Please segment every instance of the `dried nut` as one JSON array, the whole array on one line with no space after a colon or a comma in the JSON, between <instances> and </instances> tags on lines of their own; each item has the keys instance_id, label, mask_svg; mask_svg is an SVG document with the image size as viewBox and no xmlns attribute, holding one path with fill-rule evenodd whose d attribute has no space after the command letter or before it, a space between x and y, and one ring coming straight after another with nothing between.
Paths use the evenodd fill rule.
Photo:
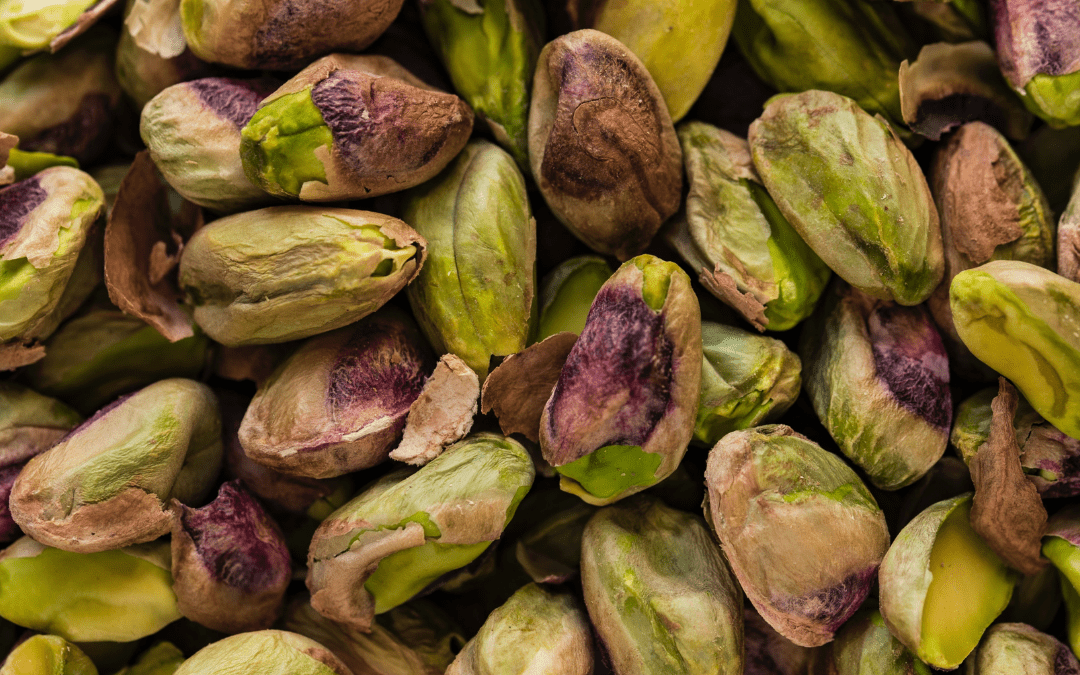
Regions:
<instances>
[{"instance_id":1,"label":"dried nut","mask_svg":"<svg viewBox=\"0 0 1080 675\"><path fill-rule=\"evenodd\" d=\"M46 357L26 370L26 382L41 392L68 401L83 414L90 414L122 394L135 390L164 378L177 377L197 378L203 373L210 356L210 340L200 331L190 338L170 342L145 322L118 311L102 309L90 312L66 323L46 342Z\"/></svg>"},{"instance_id":2,"label":"dried nut","mask_svg":"<svg viewBox=\"0 0 1080 675\"><path fill-rule=\"evenodd\" d=\"M189 49L183 35L179 10L180 0L127 0L124 19L116 54L116 76L120 85L139 110L163 90L173 85L209 74L211 67L196 57Z\"/></svg>"},{"instance_id":3,"label":"dried nut","mask_svg":"<svg viewBox=\"0 0 1080 675\"><path fill-rule=\"evenodd\" d=\"M1035 0L994 0L991 4L995 43L1002 72L1030 110L1056 128L1080 124L1080 7L1071 2Z\"/></svg>"},{"instance_id":4,"label":"dried nut","mask_svg":"<svg viewBox=\"0 0 1080 675\"><path fill-rule=\"evenodd\" d=\"M23 151L13 147L8 154L7 166L13 168L15 181L20 181L29 178L43 170L55 166L67 166L78 169L80 165L76 159L46 152Z\"/></svg>"},{"instance_id":5,"label":"dried nut","mask_svg":"<svg viewBox=\"0 0 1080 675\"><path fill-rule=\"evenodd\" d=\"M861 480L841 459L783 425L768 425L728 434L711 450L705 476L708 491L707 512L726 556L747 597L771 626L797 645L812 647L829 642L838 628L856 611L868 594L890 540L883 513Z\"/></svg>"},{"instance_id":6,"label":"dried nut","mask_svg":"<svg viewBox=\"0 0 1080 675\"><path fill-rule=\"evenodd\" d=\"M180 666L174 675L247 675L253 673L264 675L350 675L350 670L327 648L315 641L298 634L279 630L264 630L237 634L215 642L197 652Z\"/></svg>"},{"instance_id":7,"label":"dried nut","mask_svg":"<svg viewBox=\"0 0 1080 675\"><path fill-rule=\"evenodd\" d=\"M792 228L763 187L753 167L747 142L733 134L701 122L686 122L677 129L682 148L689 189L685 208L665 230L666 239L698 274L699 281L714 295L736 310L759 330L787 330L810 315L831 274L830 270Z\"/></svg>"},{"instance_id":8,"label":"dried nut","mask_svg":"<svg viewBox=\"0 0 1080 675\"><path fill-rule=\"evenodd\" d=\"M1027 136L1033 117L1024 107L1005 81L999 69L993 49L984 41L971 41L960 44L941 43L924 45L914 63L904 61L900 67L900 91L904 120L914 132L936 141L945 133L962 124L978 120L993 125L1012 139L1021 140Z\"/></svg>"},{"instance_id":9,"label":"dried nut","mask_svg":"<svg viewBox=\"0 0 1080 675\"><path fill-rule=\"evenodd\" d=\"M565 260L545 276L541 283L539 299L539 318L537 343L559 332L570 332L576 335L581 333L585 325L588 312L597 293L613 272L605 259L598 256L577 256Z\"/></svg>"},{"instance_id":10,"label":"dried nut","mask_svg":"<svg viewBox=\"0 0 1080 675\"><path fill-rule=\"evenodd\" d=\"M409 409L420 394L435 359L409 316L393 308L387 308L352 325L309 339L275 370L255 394L238 431L239 440L249 457L271 468L292 475L314 478L329 478L376 465L386 459L401 437Z\"/></svg>"},{"instance_id":11,"label":"dried nut","mask_svg":"<svg viewBox=\"0 0 1080 675\"><path fill-rule=\"evenodd\" d=\"M369 631L375 614L380 614L409 600L445 574L471 563L499 537L534 480L534 469L529 455L518 442L495 434L481 433L464 439L418 470L401 469L382 478L324 520L312 539L309 552L307 585L312 594L312 604L322 615L361 631Z\"/></svg>"},{"instance_id":12,"label":"dried nut","mask_svg":"<svg viewBox=\"0 0 1080 675\"><path fill-rule=\"evenodd\" d=\"M784 413L798 398L802 380L800 358L781 341L721 324L703 321L701 325L703 348L702 384L693 438L712 446L728 433L770 422Z\"/></svg>"},{"instance_id":13,"label":"dried nut","mask_svg":"<svg viewBox=\"0 0 1080 675\"><path fill-rule=\"evenodd\" d=\"M581 574L584 596L589 615L616 673L647 673L679 675L734 675L743 673L743 639L742 594L702 518L673 509L656 500L643 496L599 510L588 522L582 538Z\"/></svg>"},{"instance_id":14,"label":"dried nut","mask_svg":"<svg viewBox=\"0 0 1080 675\"><path fill-rule=\"evenodd\" d=\"M496 0L480 3L464 3L453 0L427 0L420 3L423 26L429 39L450 75L454 87L487 125L500 145L508 151L523 170L528 170L527 123L530 92L538 55L542 44L542 17L539 4L530 0Z\"/></svg>"},{"instance_id":15,"label":"dried nut","mask_svg":"<svg viewBox=\"0 0 1080 675\"><path fill-rule=\"evenodd\" d=\"M0 553L0 616L20 626L57 635L74 642L93 642L102 641L129 642L153 634L180 617L169 571L169 543L159 542L88 554L68 552L44 546L29 537L23 537Z\"/></svg>"},{"instance_id":16,"label":"dried nut","mask_svg":"<svg viewBox=\"0 0 1080 675\"><path fill-rule=\"evenodd\" d=\"M664 220L678 211L682 183L681 150L664 99L643 63L622 42L599 31L587 29L560 36L541 50L534 81L529 118L529 155L533 177L552 212L576 236L597 252L625 260L644 251Z\"/></svg>"},{"instance_id":17,"label":"dried nut","mask_svg":"<svg viewBox=\"0 0 1080 675\"><path fill-rule=\"evenodd\" d=\"M100 188L89 175L70 167L54 167L0 190L0 332L0 341L46 337L57 327L65 312L69 313L88 296L92 288L82 288L78 267L95 260L88 242L91 229L104 207L104 197ZM71 298L73 290L81 297Z\"/></svg>"},{"instance_id":18,"label":"dried nut","mask_svg":"<svg viewBox=\"0 0 1080 675\"><path fill-rule=\"evenodd\" d=\"M96 0L61 0L60 2L23 4L18 2L6 3L0 10L0 45L16 48L25 53L48 49L52 41L63 32L78 22L84 13L97 3Z\"/></svg>"},{"instance_id":19,"label":"dried nut","mask_svg":"<svg viewBox=\"0 0 1080 675\"><path fill-rule=\"evenodd\" d=\"M749 139L755 167L782 214L807 243L835 273L866 294L913 306L925 300L942 279L944 262L938 215L925 177L910 151L887 123L866 113L851 99L827 91L808 91L771 98L762 116L750 126Z\"/></svg>"},{"instance_id":20,"label":"dried nut","mask_svg":"<svg viewBox=\"0 0 1080 675\"><path fill-rule=\"evenodd\" d=\"M1076 328L1080 320L1080 284L1031 264L1013 261L995 261L961 273L954 278L950 288L950 301L955 326L960 337L975 356L1013 382L1040 415L1070 437L1080 440L1080 335Z\"/></svg>"},{"instance_id":21,"label":"dried nut","mask_svg":"<svg viewBox=\"0 0 1080 675\"><path fill-rule=\"evenodd\" d=\"M143 652L133 664L119 671L114 675L174 675L175 672L185 660L184 654L175 646L168 642L160 642Z\"/></svg>"},{"instance_id":22,"label":"dried nut","mask_svg":"<svg viewBox=\"0 0 1080 675\"><path fill-rule=\"evenodd\" d=\"M98 670L88 656L75 645L60 637L53 635L44 635L38 634L31 637L14 648L0 667L0 675L98 675Z\"/></svg>"},{"instance_id":23,"label":"dried nut","mask_svg":"<svg viewBox=\"0 0 1080 675\"><path fill-rule=\"evenodd\" d=\"M1080 672L1080 663L1067 646L1052 636L1021 623L1002 623L991 627L986 633L977 650L968 662L966 672L970 675L1012 675L1018 673L1029 675L1063 675Z\"/></svg>"},{"instance_id":24,"label":"dried nut","mask_svg":"<svg viewBox=\"0 0 1080 675\"><path fill-rule=\"evenodd\" d=\"M986 629L1007 606L1016 580L1015 575L973 530L970 523L971 495L966 494L933 505L918 515L900 531L882 563L879 574L880 610L891 633L920 659L936 669L954 670L976 647Z\"/></svg>"},{"instance_id":25,"label":"dried nut","mask_svg":"<svg viewBox=\"0 0 1080 675\"><path fill-rule=\"evenodd\" d=\"M531 582L520 589L504 604L491 612L476 636L467 643L446 671L446 675L493 675L497 673L528 673L532 675L591 675L593 668L592 632L584 608L575 596L567 592L553 592Z\"/></svg>"},{"instance_id":26,"label":"dried nut","mask_svg":"<svg viewBox=\"0 0 1080 675\"><path fill-rule=\"evenodd\" d=\"M10 498L11 514L23 530L42 543L66 550L93 553L156 539L169 531L169 515L165 508L171 497L190 503L203 499L212 488L221 466L222 448L220 419L215 396L207 386L187 379L168 379L157 382L102 409L49 450L30 460L14 483Z\"/></svg>"},{"instance_id":27,"label":"dried nut","mask_svg":"<svg viewBox=\"0 0 1080 675\"><path fill-rule=\"evenodd\" d=\"M837 633L835 641L824 648L826 656L823 660L828 663L830 675L931 675L930 669L901 644L889 631L880 613L876 610L863 609L854 615Z\"/></svg>"},{"instance_id":28,"label":"dried nut","mask_svg":"<svg viewBox=\"0 0 1080 675\"><path fill-rule=\"evenodd\" d=\"M473 125L473 114L468 105L456 96L429 87L391 59L383 56L334 54L311 64L263 101L242 131L241 155L246 173L251 182L274 195L308 201L333 201L372 197L409 188L431 179L443 169L466 144Z\"/></svg>"},{"instance_id":29,"label":"dried nut","mask_svg":"<svg viewBox=\"0 0 1080 675\"><path fill-rule=\"evenodd\" d=\"M595 512L596 508L579 502L567 509L557 512L543 520L518 538L515 549L515 558L528 575L537 583L563 583L578 574L582 549L582 535L587 522Z\"/></svg>"},{"instance_id":30,"label":"dried nut","mask_svg":"<svg viewBox=\"0 0 1080 675\"><path fill-rule=\"evenodd\" d=\"M58 53L35 56L16 65L0 83L0 131L19 136L21 150L39 151L74 157L83 164L91 163L105 151L111 140L123 93L113 73L113 55L115 48L115 34L109 29L97 27Z\"/></svg>"},{"instance_id":31,"label":"dried nut","mask_svg":"<svg viewBox=\"0 0 1080 675\"><path fill-rule=\"evenodd\" d=\"M743 55L762 79L781 92L797 92L814 89L831 91L854 99L855 103L872 114L879 114L898 129L903 122L897 74L903 59L913 57L917 48L914 40L904 30L890 3L868 3L845 0L745 0L736 16L733 35Z\"/></svg>"},{"instance_id":32,"label":"dried nut","mask_svg":"<svg viewBox=\"0 0 1080 675\"><path fill-rule=\"evenodd\" d=\"M570 353L541 418L540 439L543 456L561 475L561 487L594 505L606 504L648 488L671 474L681 461L693 434L700 390L702 361L699 307L687 275L676 265L645 254L623 264L596 295L585 327Z\"/></svg>"},{"instance_id":33,"label":"dried nut","mask_svg":"<svg viewBox=\"0 0 1080 675\"><path fill-rule=\"evenodd\" d=\"M893 491L920 479L944 455L950 431L952 405L948 356L943 343L927 311L921 307L904 307L888 301L875 299L839 282L802 333L800 349L805 375L805 388L818 416L846 456L865 471L877 487Z\"/></svg>"},{"instance_id":34,"label":"dried nut","mask_svg":"<svg viewBox=\"0 0 1080 675\"><path fill-rule=\"evenodd\" d=\"M479 140L468 144L444 173L408 194L402 218L428 242L429 252L424 269L406 291L415 317L437 353L453 353L462 359L483 381L486 377L491 357L512 355L525 348L534 322L536 227L530 211L525 182L510 155L493 144Z\"/></svg>"},{"instance_id":35,"label":"dried nut","mask_svg":"<svg viewBox=\"0 0 1080 675\"><path fill-rule=\"evenodd\" d=\"M373 313L415 277L424 260L426 243L418 234L398 219L370 212L349 209L298 206L273 207L222 218L199 230L185 245L179 268L179 284L192 300L195 320L212 339L229 347L286 342L337 329Z\"/></svg>"},{"instance_id":36,"label":"dried nut","mask_svg":"<svg viewBox=\"0 0 1080 675\"><path fill-rule=\"evenodd\" d=\"M140 133L155 164L165 179L181 196L196 204L221 212L230 213L272 203L275 199L249 180L240 157L241 131L258 109L259 103L280 85L280 80L266 79L247 80L209 77L170 86L156 95L141 110Z\"/></svg>"}]
</instances>

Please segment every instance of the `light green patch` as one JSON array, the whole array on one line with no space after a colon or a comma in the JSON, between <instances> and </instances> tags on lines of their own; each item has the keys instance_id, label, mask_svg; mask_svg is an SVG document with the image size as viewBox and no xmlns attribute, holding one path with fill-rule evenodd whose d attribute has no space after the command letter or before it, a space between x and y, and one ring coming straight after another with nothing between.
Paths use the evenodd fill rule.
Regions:
<instances>
[{"instance_id":1,"label":"light green patch","mask_svg":"<svg viewBox=\"0 0 1080 675\"><path fill-rule=\"evenodd\" d=\"M326 124L319 109L312 100L310 87L302 91L282 96L259 109L241 132L241 156L246 174L251 181L275 195L293 197L298 196L304 184L311 180L327 184L325 167L315 154L316 149L325 147L329 149L333 146L332 132Z\"/></svg>"},{"instance_id":2,"label":"light green patch","mask_svg":"<svg viewBox=\"0 0 1080 675\"><path fill-rule=\"evenodd\" d=\"M676 272L682 272L678 266L650 255L639 255L626 264L632 264L642 271L644 277L642 284L642 296L647 305L656 312L662 311L670 284L672 275Z\"/></svg>"},{"instance_id":3,"label":"light green patch","mask_svg":"<svg viewBox=\"0 0 1080 675\"><path fill-rule=\"evenodd\" d=\"M0 0L0 46L13 47L28 51L48 48L50 41L76 22L83 12L95 3L95 0L64 0L59 2L36 0Z\"/></svg>"},{"instance_id":4,"label":"light green patch","mask_svg":"<svg viewBox=\"0 0 1080 675\"><path fill-rule=\"evenodd\" d=\"M577 482L585 491L597 498L606 499L619 495L634 487L653 485L656 481L656 474L663 458L661 454L644 452L640 446L612 445L603 447L570 463L554 468L558 473Z\"/></svg>"},{"instance_id":5,"label":"light green patch","mask_svg":"<svg viewBox=\"0 0 1080 675\"><path fill-rule=\"evenodd\" d=\"M399 551L382 559L375 571L364 584L365 589L374 596L375 614L383 613L408 601L444 574L468 565L487 549L491 542L487 541L468 545L428 542L420 546Z\"/></svg>"},{"instance_id":6,"label":"light green patch","mask_svg":"<svg viewBox=\"0 0 1080 675\"><path fill-rule=\"evenodd\" d=\"M844 502L854 491L854 486L851 484L844 484L830 491L824 491L813 489L800 490L789 492L783 495L783 501L787 503L794 503L803 501L807 499L822 497L839 502Z\"/></svg>"},{"instance_id":7,"label":"light green patch","mask_svg":"<svg viewBox=\"0 0 1080 675\"><path fill-rule=\"evenodd\" d=\"M16 148L10 151L7 165L13 168L16 182L24 180L47 168L55 166L66 166L78 169L80 167L78 162L75 158L42 152L22 151Z\"/></svg>"},{"instance_id":8,"label":"light green patch","mask_svg":"<svg viewBox=\"0 0 1080 675\"><path fill-rule=\"evenodd\" d=\"M1025 105L1029 110L1043 119L1053 128L1062 128L1080 125L1080 71L1062 75L1037 74L1028 83L1025 88L1026 95L1021 97Z\"/></svg>"}]
</instances>

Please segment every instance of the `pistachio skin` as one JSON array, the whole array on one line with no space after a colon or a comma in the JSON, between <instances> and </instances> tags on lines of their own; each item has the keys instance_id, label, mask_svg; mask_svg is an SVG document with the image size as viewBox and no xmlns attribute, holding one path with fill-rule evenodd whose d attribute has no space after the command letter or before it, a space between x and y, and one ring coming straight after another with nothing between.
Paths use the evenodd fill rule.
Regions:
<instances>
[{"instance_id":1,"label":"pistachio skin","mask_svg":"<svg viewBox=\"0 0 1080 675\"><path fill-rule=\"evenodd\" d=\"M925 176L909 150L887 123L866 113L852 99L830 92L814 90L771 98L762 116L750 126L749 140L755 168L782 214L820 258L845 281L867 294L909 306L925 301L943 277L944 265L939 219Z\"/></svg>"},{"instance_id":2,"label":"pistachio skin","mask_svg":"<svg viewBox=\"0 0 1080 675\"><path fill-rule=\"evenodd\" d=\"M836 640L825 648L828 654L826 659L833 670L827 672L838 675L932 675L929 667L918 659L891 634L878 610L862 609L837 632Z\"/></svg>"},{"instance_id":3,"label":"pistachio skin","mask_svg":"<svg viewBox=\"0 0 1080 675\"><path fill-rule=\"evenodd\" d=\"M1034 675L1063 675L1080 671L1080 663L1067 646L1052 636L1021 623L1001 623L993 626L987 631L978 649L969 660L966 666L966 675L1005 675L1009 673L1022 673Z\"/></svg>"},{"instance_id":4,"label":"pistachio skin","mask_svg":"<svg viewBox=\"0 0 1080 675\"><path fill-rule=\"evenodd\" d=\"M279 630L264 630L234 635L210 644L197 652L180 666L174 675L239 675L256 672L266 675L350 675L350 670L327 648L315 641L298 634Z\"/></svg>"},{"instance_id":5,"label":"pistachio skin","mask_svg":"<svg viewBox=\"0 0 1080 675\"><path fill-rule=\"evenodd\" d=\"M60 637L53 635L34 635L14 648L0 667L0 675L98 675L98 670L88 656L75 645Z\"/></svg>"},{"instance_id":6,"label":"pistachio skin","mask_svg":"<svg viewBox=\"0 0 1080 675\"><path fill-rule=\"evenodd\" d=\"M173 85L210 74L211 66L193 55L183 37L178 9L179 3L174 0L127 0L124 19L117 47L115 73L121 87L139 111L160 92Z\"/></svg>"}]
</instances>

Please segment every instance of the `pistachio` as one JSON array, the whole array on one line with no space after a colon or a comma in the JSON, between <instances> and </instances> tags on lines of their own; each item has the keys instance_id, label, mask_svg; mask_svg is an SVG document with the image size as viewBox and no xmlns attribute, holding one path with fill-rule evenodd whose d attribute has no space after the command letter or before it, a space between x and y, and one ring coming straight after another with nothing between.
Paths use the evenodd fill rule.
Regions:
<instances>
[{"instance_id":1,"label":"pistachio","mask_svg":"<svg viewBox=\"0 0 1080 675\"><path fill-rule=\"evenodd\" d=\"M193 55L183 36L180 12L180 0L127 0L124 19L116 54L116 77L121 87L140 110L163 90L173 85L209 74L210 66Z\"/></svg>"},{"instance_id":2,"label":"pistachio","mask_svg":"<svg viewBox=\"0 0 1080 675\"><path fill-rule=\"evenodd\" d=\"M175 646L168 642L159 642L142 653L133 664L118 671L115 675L173 675L185 659L184 654Z\"/></svg>"},{"instance_id":3,"label":"pistachio","mask_svg":"<svg viewBox=\"0 0 1080 675\"><path fill-rule=\"evenodd\" d=\"M1075 190L1058 223L1057 256L1057 270L1058 274L1073 281L1080 282L1080 190Z\"/></svg>"},{"instance_id":4,"label":"pistachio","mask_svg":"<svg viewBox=\"0 0 1080 675\"><path fill-rule=\"evenodd\" d=\"M264 630L234 635L215 642L200 650L180 666L174 675L240 675L256 672L266 675L350 675L350 670L334 654L321 644L299 634L278 630Z\"/></svg>"},{"instance_id":5,"label":"pistachio","mask_svg":"<svg viewBox=\"0 0 1080 675\"><path fill-rule=\"evenodd\" d=\"M78 21L85 12L98 2L94 0L64 0L60 2L26 4L18 2L6 2L0 6L0 45L16 48L24 52L29 52L47 49L55 38Z\"/></svg>"},{"instance_id":6,"label":"pistachio","mask_svg":"<svg viewBox=\"0 0 1080 675\"><path fill-rule=\"evenodd\" d=\"M879 611L864 609L855 614L838 632L835 641L825 648L827 656L821 659L826 662L829 675L930 675L931 671L890 633Z\"/></svg>"},{"instance_id":7,"label":"pistachio","mask_svg":"<svg viewBox=\"0 0 1080 675\"><path fill-rule=\"evenodd\" d=\"M34 635L17 646L7 657L0 668L0 675L98 675L98 671L88 656L75 645L60 637L53 635Z\"/></svg>"},{"instance_id":8,"label":"pistachio","mask_svg":"<svg viewBox=\"0 0 1080 675\"><path fill-rule=\"evenodd\" d=\"M74 158L43 152L24 151L17 148L11 148L6 165L14 170L14 181L20 181L29 178L43 170L55 166L67 166L78 169L80 164Z\"/></svg>"},{"instance_id":9,"label":"pistachio","mask_svg":"<svg viewBox=\"0 0 1080 675\"><path fill-rule=\"evenodd\" d=\"M613 272L605 259L598 256L576 256L564 260L541 280L539 299L539 321L537 335L538 342L561 332L568 332L578 335L583 330L591 303L600 289Z\"/></svg>"},{"instance_id":10,"label":"pistachio","mask_svg":"<svg viewBox=\"0 0 1080 675\"><path fill-rule=\"evenodd\" d=\"M1014 673L1024 673L1028 675L1063 675L1080 672L1080 663L1068 647L1052 636L1021 623L1002 623L991 627L986 633L978 649L968 662L966 671L970 675L1008 675Z\"/></svg>"}]
</instances>

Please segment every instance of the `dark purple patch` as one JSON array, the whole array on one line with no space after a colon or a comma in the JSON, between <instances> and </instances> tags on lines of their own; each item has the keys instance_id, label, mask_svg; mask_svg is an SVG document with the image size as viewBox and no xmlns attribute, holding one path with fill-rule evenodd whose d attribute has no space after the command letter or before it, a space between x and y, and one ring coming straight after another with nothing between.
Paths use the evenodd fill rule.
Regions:
<instances>
[{"instance_id":1,"label":"dark purple patch","mask_svg":"<svg viewBox=\"0 0 1080 675\"><path fill-rule=\"evenodd\" d=\"M938 99L928 99L921 102L916 113L916 120L910 127L923 136L935 141L939 140L943 134L967 122L978 120L987 123L1004 133L1008 131L1008 120L1002 109L990 99L965 93L954 93Z\"/></svg>"},{"instance_id":2,"label":"dark purple patch","mask_svg":"<svg viewBox=\"0 0 1080 675\"><path fill-rule=\"evenodd\" d=\"M192 539L199 557L206 568L218 582L249 594L255 594L268 589L282 586L291 573L290 557L282 535L275 524L258 503L237 481L223 483L216 499L206 507L195 509L184 507L181 519L183 529Z\"/></svg>"},{"instance_id":3,"label":"dark purple patch","mask_svg":"<svg viewBox=\"0 0 1080 675\"><path fill-rule=\"evenodd\" d=\"M11 516L9 505L9 499L13 484L24 466L26 462L19 464L0 468L0 544L10 543L21 536L22 532Z\"/></svg>"},{"instance_id":4,"label":"dark purple patch","mask_svg":"<svg viewBox=\"0 0 1080 675\"><path fill-rule=\"evenodd\" d=\"M1035 74L1063 75L1075 70L1080 53L1080 8L1074 0L992 0L991 7L994 17L995 40L1002 71L1014 86L1024 86Z\"/></svg>"},{"instance_id":5,"label":"dark purple patch","mask_svg":"<svg viewBox=\"0 0 1080 675\"><path fill-rule=\"evenodd\" d=\"M31 212L43 203L48 196L47 191L41 187L38 177L34 176L9 186L0 190L0 248L4 245L18 233L27 217Z\"/></svg>"},{"instance_id":6,"label":"dark purple patch","mask_svg":"<svg viewBox=\"0 0 1080 675\"><path fill-rule=\"evenodd\" d=\"M20 149L33 151L44 152L73 157L84 165L93 163L104 151L112 138L115 118L112 102L108 95L99 93L85 95L78 108L71 118L60 124L47 129L32 138L20 140Z\"/></svg>"},{"instance_id":7,"label":"dark purple patch","mask_svg":"<svg viewBox=\"0 0 1080 675\"><path fill-rule=\"evenodd\" d=\"M267 78L247 80L211 77L188 82L186 86L195 92L203 104L218 116L229 121L238 129L244 127L257 110L260 102L280 86L279 82Z\"/></svg>"},{"instance_id":8,"label":"dark purple patch","mask_svg":"<svg viewBox=\"0 0 1080 675\"><path fill-rule=\"evenodd\" d=\"M569 449L573 443L564 443L560 437L571 439L581 432L602 423L610 433L594 445L598 447L609 445L644 445L669 406L672 386L674 346L665 332L664 316L653 311L635 289L625 284L613 284L604 287L596 297L588 315L586 325L568 357L553 392L548 424L558 446ZM625 403L608 419L597 419L596 407L616 398L625 398ZM572 456L553 456L547 459L559 465L578 459L580 455ZM596 448L573 448L589 453Z\"/></svg>"},{"instance_id":9,"label":"dark purple patch","mask_svg":"<svg viewBox=\"0 0 1080 675\"><path fill-rule=\"evenodd\" d=\"M838 584L812 592L803 596L774 598L772 602L779 611L803 617L818 624L827 631L834 632L850 618L859 608L869 593L871 585L876 578L877 565L852 574Z\"/></svg>"},{"instance_id":10,"label":"dark purple patch","mask_svg":"<svg viewBox=\"0 0 1080 675\"><path fill-rule=\"evenodd\" d=\"M947 432L950 427L952 412L952 404L949 382L948 357L942 340L926 312L920 307L893 306L880 306L872 312L867 322L877 374L900 406L923 419L928 423Z\"/></svg>"},{"instance_id":11,"label":"dark purple patch","mask_svg":"<svg viewBox=\"0 0 1080 675\"><path fill-rule=\"evenodd\" d=\"M1054 675L1080 675L1080 663L1077 658L1066 645L1060 643L1054 659Z\"/></svg>"}]
</instances>

